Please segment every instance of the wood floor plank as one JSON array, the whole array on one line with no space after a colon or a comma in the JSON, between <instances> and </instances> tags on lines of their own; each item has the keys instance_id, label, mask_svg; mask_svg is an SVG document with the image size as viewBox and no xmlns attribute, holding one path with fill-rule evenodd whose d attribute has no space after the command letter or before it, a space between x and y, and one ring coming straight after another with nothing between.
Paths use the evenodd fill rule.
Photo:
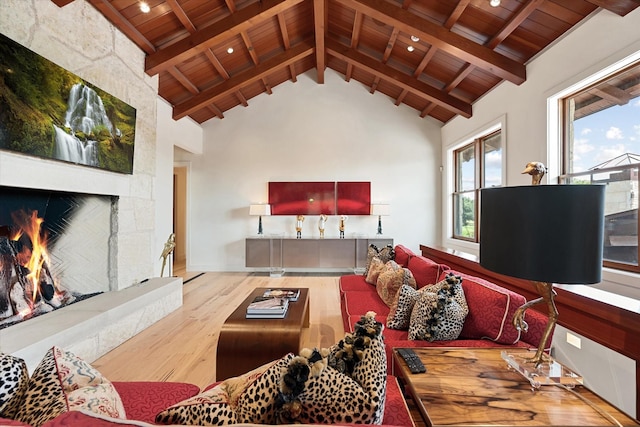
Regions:
<instances>
[{"instance_id":1,"label":"wood floor plank","mask_svg":"<svg viewBox=\"0 0 640 427\"><path fill-rule=\"evenodd\" d=\"M307 287L310 291L310 328L304 330L302 343L306 347L328 347L344 337L340 312L338 286L338 274L311 275L307 274L288 274L280 278L271 278L267 274L253 273L208 272L198 276L192 274L187 277L194 277L184 285L183 306L92 363L101 372L112 381L185 381L204 387L215 381L216 349L221 326L226 319L255 287Z\"/></svg>"}]
</instances>

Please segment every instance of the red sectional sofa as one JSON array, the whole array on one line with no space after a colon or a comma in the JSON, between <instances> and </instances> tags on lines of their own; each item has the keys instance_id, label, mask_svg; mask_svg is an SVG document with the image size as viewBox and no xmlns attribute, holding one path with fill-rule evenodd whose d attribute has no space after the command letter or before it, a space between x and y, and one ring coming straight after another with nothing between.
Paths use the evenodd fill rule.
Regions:
<instances>
[{"instance_id":1,"label":"red sectional sofa","mask_svg":"<svg viewBox=\"0 0 640 427\"><path fill-rule=\"evenodd\" d=\"M149 424L154 424L156 414L170 406L198 394L200 390L196 385L178 382L112 382L123 402L127 415L127 420L111 420L78 411L69 411L44 424L42 427L96 427L137 426ZM414 427L407 406L395 377L388 375L387 392L383 425L388 426L401 426ZM16 421L0 417L0 427L30 427L29 425Z\"/></svg>"},{"instance_id":2,"label":"red sectional sofa","mask_svg":"<svg viewBox=\"0 0 640 427\"><path fill-rule=\"evenodd\" d=\"M427 347L431 346L480 347L512 347L537 348L539 344L548 321L548 317L534 310L527 310L525 319L529 325L528 332L520 332L511 324L516 309L527 301L522 295L494 284L482 278L469 275L452 270L447 265L439 264L400 245L396 245L394 259L401 267L410 269L418 288L441 282L449 272L462 277L462 286L469 309L462 331L458 339L449 341L435 341L409 340L407 330L397 330L386 328L384 334L387 350L388 361L391 361L391 349L395 347ZM376 286L366 282L364 275L344 275L340 279L340 295L341 309L345 331L352 332L353 325L364 314L369 311L375 311L377 321L385 323L390 310L378 294ZM389 363L390 373L393 365ZM551 347L549 341L545 347Z\"/></svg>"}]
</instances>

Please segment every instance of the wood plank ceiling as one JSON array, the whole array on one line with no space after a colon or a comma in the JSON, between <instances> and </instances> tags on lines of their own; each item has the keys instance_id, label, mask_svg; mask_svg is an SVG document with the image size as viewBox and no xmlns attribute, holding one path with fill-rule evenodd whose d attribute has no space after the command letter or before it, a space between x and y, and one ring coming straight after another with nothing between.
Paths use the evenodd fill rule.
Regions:
<instances>
[{"instance_id":1,"label":"wood plank ceiling","mask_svg":"<svg viewBox=\"0 0 640 427\"><path fill-rule=\"evenodd\" d=\"M373 93L377 91L387 95L395 105L405 104L414 109L423 117L430 116L444 124L456 116L471 117L473 102L505 80L517 85L526 81L526 65L529 60L599 8L624 16L639 6L638 0L502 0L498 7L492 7L487 0L87 0L146 53L145 71L151 76L159 75L159 95L172 105L174 119L189 116L199 124L216 117L224 119L224 112L239 106L247 107L251 99L263 93L272 94L275 87L286 81L295 82L300 74L313 70L318 83L323 85L326 68L330 68ZM75 0L51 0L62 8ZM148 14L141 11L142 2L150 7Z\"/></svg>"}]
</instances>

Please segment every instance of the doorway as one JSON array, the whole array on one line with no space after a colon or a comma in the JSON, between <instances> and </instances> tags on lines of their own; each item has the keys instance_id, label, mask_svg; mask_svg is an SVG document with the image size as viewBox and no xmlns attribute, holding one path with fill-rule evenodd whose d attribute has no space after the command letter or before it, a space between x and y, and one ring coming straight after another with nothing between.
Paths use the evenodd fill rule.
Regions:
<instances>
[{"instance_id":1,"label":"doorway","mask_svg":"<svg viewBox=\"0 0 640 427\"><path fill-rule=\"evenodd\" d=\"M186 222L187 214L187 166L174 166L173 179L173 231L175 234L175 241L176 245L174 251L173 264L174 272L181 269L186 270L187 257L186 250L187 228Z\"/></svg>"}]
</instances>

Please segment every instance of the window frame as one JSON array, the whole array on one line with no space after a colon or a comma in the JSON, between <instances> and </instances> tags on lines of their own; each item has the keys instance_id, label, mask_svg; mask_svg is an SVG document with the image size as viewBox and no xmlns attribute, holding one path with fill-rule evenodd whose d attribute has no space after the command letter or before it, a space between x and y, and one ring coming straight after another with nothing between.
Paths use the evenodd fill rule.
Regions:
<instances>
[{"instance_id":1,"label":"window frame","mask_svg":"<svg viewBox=\"0 0 640 427\"><path fill-rule=\"evenodd\" d=\"M560 151L558 183L561 184L569 182L573 179L582 177L586 178L592 183L594 175L624 170L640 169L640 163L631 164L625 166L604 168L580 172L570 172L571 164L572 135L571 128L572 120L569 116L570 112L570 100L580 94L588 91L597 86L602 84L635 67L640 68L640 60L636 60L623 65L619 66L605 74L599 75L597 79L593 79L589 82L563 94L557 98L558 104L560 123L560 143L559 145ZM623 272L640 273L640 232L637 237L638 242L635 265L618 261L603 259L603 267ZM640 215L635 215L638 217L637 222L637 230L640 230ZM640 210L640 206L636 209Z\"/></svg>"},{"instance_id":2,"label":"window frame","mask_svg":"<svg viewBox=\"0 0 640 427\"><path fill-rule=\"evenodd\" d=\"M505 149L504 138L504 134L502 126L490 129L452 150L453 162L453 190L451 193L451 202L450 206L451 212L451 238L457 241L469 242L475 244L479 243L480 208L481 198L480 199L481 190L486 187L485 142L496 135L500 135L500 149L502 153L501 160L501 182L500 186L502 186L504 181L504 153ZM458 203L463 194L469 194L473 193L474 207L474 218L473 237L464 236L456 233L456 227L459 210L457 209ZM468 150L472 146L474 150L474 188L470 190L462 190L462 188L459 159L459 153Z\"/></svg>"}]
</instances>

